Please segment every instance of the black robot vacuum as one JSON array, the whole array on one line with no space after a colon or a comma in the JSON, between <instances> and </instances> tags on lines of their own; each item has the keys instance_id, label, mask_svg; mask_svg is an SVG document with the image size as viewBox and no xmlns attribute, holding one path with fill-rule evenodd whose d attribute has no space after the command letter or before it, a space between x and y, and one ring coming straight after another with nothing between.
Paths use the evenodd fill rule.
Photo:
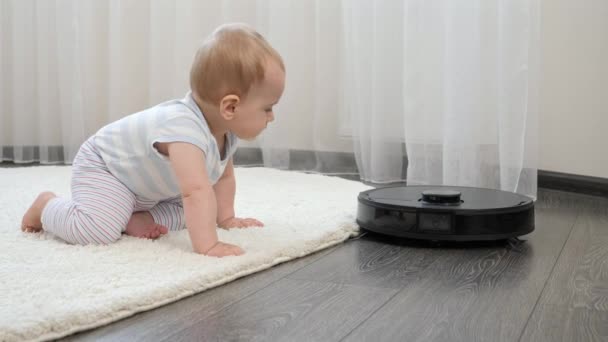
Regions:
<instances>
[{"instance_id":1,"label":"black robot vacuum","mask_svg":"<svg viewBox=\"0 0 608 342\"><path fill-rule=\"evenodd\" d=\"M397 237L438 241L481 241L511 239L534 231L534 201L527 196L505 191L480 188L448 186L394 186L368 190L359 194L358 205L357 222L361 228L373 232Z\"/></svg>"}]
</instances>

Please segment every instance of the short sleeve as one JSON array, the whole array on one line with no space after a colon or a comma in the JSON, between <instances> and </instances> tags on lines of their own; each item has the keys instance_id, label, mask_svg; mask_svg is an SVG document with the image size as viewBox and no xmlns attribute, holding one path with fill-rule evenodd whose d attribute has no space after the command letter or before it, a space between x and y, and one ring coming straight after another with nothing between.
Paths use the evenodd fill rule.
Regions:
<instances>
[{"instance_id":1,"label":"short sleeve","mask_svg":"<svg viewBox=\"0 0 608 342\"><path fill-rule=\"evenodd\" d=\"M148 138L149 145L155 152L154 143L184 142L192 144L198 147L207 155L209 150L209 145L210 133L208 128L204 127L197 116L186 113L176 113L165 117L157 121L150 130Z\"/></svg>"}]
</instances>

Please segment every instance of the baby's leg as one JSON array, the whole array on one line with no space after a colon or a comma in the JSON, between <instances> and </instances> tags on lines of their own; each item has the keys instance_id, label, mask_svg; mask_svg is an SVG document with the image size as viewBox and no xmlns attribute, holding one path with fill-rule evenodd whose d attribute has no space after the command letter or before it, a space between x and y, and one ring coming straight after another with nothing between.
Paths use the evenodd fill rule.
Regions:
<instances>
[{"instance_id":1,"label":"baby's leg","mask_svg":"<svg viewBox=\"0 0 608 342\"><path fill-rule=\"evenodd\" d=\"M110 173L93 145L88 140L81 148L74 161L72 175L72 199L56 198L49 200L42 213L42 221L43 229L48 231L71 243L84 245L89 244L106 244L114 242L119 239L131 216L135 205L135 196L128 188Z\"/></svg>"},{"instance_id":2,"label":"baby's leg","mask_svg":"<svg viewBox=\"0 0 608 342\"><path fill-rule=\"evenodd\" d=\"M126 235L142 238L155 239L168 232L168 227L156 223L152 215L147 211L139 211L133 213L126 227L125 232Z\"/></svg>"},{"instance_id":3,"label":"baby's leg","mask_svg":"<svg viewBox=\"0 0 608 342\"><path fill-rule=\"evenodd\" d=\"M136 237L156 239L161 235L165 234L170 230L179 230L185 228L183 213L183 209L180 197L172 200L160 202L158 203L148 211L144 210L133 213L126 227L125 234Z\"/></svg>"},{"instance_id":4,"label":"baby's leg","mask_svg":"<svg viewBox=\"0 0 608 342\"><path fill-rule=\"evenodd\" d=\"M182 200L181 202L181 197L177 197L177 198L167 201L160 202L149 211L154 220L155 223L167 227L171 231L175 231L185 229L185 221Z\"/></svg>"}]
</instances>

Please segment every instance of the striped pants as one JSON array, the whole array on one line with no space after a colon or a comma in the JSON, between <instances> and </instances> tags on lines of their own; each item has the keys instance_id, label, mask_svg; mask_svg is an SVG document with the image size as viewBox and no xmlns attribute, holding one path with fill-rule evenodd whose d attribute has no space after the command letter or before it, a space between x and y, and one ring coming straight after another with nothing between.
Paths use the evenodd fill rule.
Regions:
<instances>
[{"instance_id":1,"label":"striped pants","mask_svg":"<svg viewBox=\"0 0 608 342\"><path fill-rule=\"evenodd\" d=\"M97 150L92 139L88 139L80 148L73 163L71 183L72 199L56 197L49 201L42 213L42 219L43 229L54 234L69 243L82 245L91 244L109 244L119 239L125 230L130 218L134 212L143 211L149 211L154 219L155 223L165 226L170 230L178 230L186 228L181 197L159 202L140 198L131 192L127 187L111 174Z\"/></svg>"}]
</instances>

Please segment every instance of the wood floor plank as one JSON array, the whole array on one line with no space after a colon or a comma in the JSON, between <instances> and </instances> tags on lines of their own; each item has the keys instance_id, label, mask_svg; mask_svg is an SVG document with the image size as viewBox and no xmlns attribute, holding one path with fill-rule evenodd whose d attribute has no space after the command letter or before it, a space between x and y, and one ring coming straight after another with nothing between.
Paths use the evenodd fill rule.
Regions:
<instances>
[{"instance_id":1,"label":"wood floor plank","mask_svg":"<svg viewBox=\"0 0 608 342\"><path fill-rule=\"evenodd\" d=\"M527 242L518 246L518 251L502 247L444 250L437 260L419 274L420 280L406 287L345 339L349 341L378 340L385 341L516 341L520 335L567 238L576 217L576 209L542 208L536 211L536 230L525 238ZM392 322L388 326L383 322Z\"/></svg>"},{"instance_id":2,"label":"wood floor plank","mask_svg":"<svg viewBox=\"0 0 608 342\"><path fill-rule=\"evenodd\" d=\"M338 341L368 317L399 290L377 288L289 279L285 278L232 305L183 331L176 331L175 335L170 337L170 341Z\"/></svg>"},{"instance_id":3,"label":"wood floor plank","mask_svg":"<svg viewBox=\"0 0 608 342\"><path fill-rule=\"evenodd\" d=\"M608 312L604 311L600 311L583 308L573 308L567 309L561 306L549 305L539 305L535 311L535 313L528 325L521 341L546 342L557 342L562 341L566 342L575 341L596 342L608 341Z\"/></svg>"},{"instance_id":4,"label":"wood floor plank","mask_svg":"<svg viewBox=\"0 0 608 342\"><path fill-rule=\"evenodd\" d=\"M63 341L157 341L166 339L177 331L203 320L242 299L284 277L290 273L331 254L340 247L336 246L299 259L278 265L270 269L239 279L227 284L181 300L153 310L141 313L106 326L67 337Z\"/></svg>"},{"instance_id":5,"label":"wood floor plank","mask_svg":"<svg viewBox=\"0 0 608 342\"><path fill-rule=\"evenodd\" d=\"M363 286L392 288L399 289L418 279L419 272L429 266L440 254L428 248L423 248L414 244L406 245L388 244L386 239L373 238L368 235L363 238L347 243L334 253L331 258L325 258L307 266L289 275L288 278L293 279L339 283Z\"/></svg>"},{"instance_id":6,"label":"wood floor plank","mask_svg":"<svg viewBox=\"0 0 608 342\"><path fill-rule=\"evenodd\" d=\"M540 303L562 306L568 308L582 308L601 311L608 311L608 213L599 213L594 209L582 211L560 258L553 274L547 285Z\"/></svg>"},{"instance_id":7,"label":"wood floor plank","mask_svg":"<svg viewBox=\"0 0 608 342\"><path fill-rule=\"evenodd\" d=\"M68 340L123 341L257 340L322 341L346 340L354 341L517 341L521 335L524 341L606 340L606 302L605 290L607 267L604 233L608 228L604 215L608 201L589 196L541 190L536 207L536 231L525 238L527 242L512 250L500 245L482 245L476 248L443 247L428 248L416 243L394 243L369 236L337 246L333 249L267 270L174 303L74 337ZM579 211L590 215L577 218Z\"/></svg>"},{"instance_id":8,"label":"wood floor plank","mask_svg":"<svg viewBox=\"0 0 608 342\"><path fill-rule=\"evenodd\" d=\"M596 205L584 208L580 213L569 239L551 277L548 281L537 306L522 337L523 341L545 341L568 340L567 337L585 337L585 341L589 340L608 341L608 201L598 200Z\"/></svg>"}]
</instances>

